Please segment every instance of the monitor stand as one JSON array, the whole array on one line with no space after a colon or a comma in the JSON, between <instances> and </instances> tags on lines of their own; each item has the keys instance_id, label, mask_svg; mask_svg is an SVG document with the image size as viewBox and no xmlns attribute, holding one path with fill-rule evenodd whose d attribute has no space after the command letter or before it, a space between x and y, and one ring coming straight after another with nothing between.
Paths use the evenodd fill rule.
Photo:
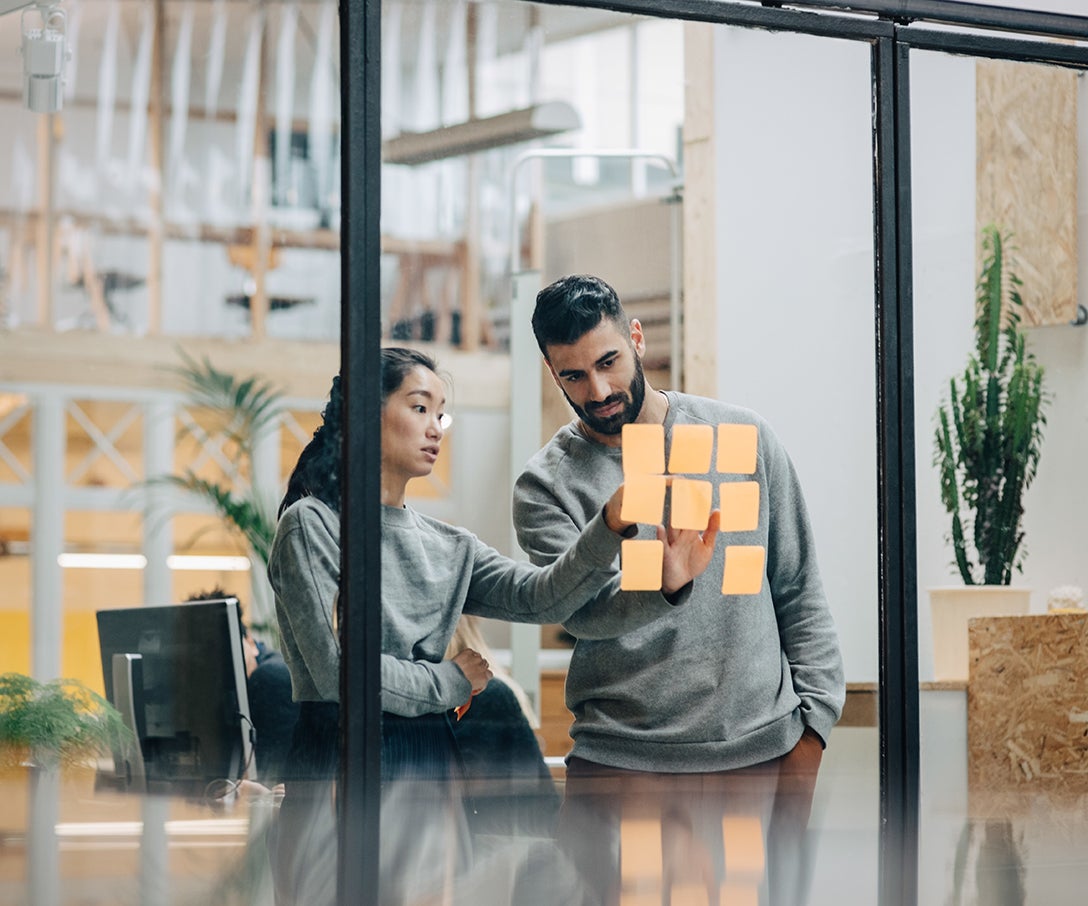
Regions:
<instances>
[{"instance_id":1,"label":"monitor stand","mask_svg":"<svg viewBox=\"0 0 1088 906\"><path fill-rule=\"evenodd\" d=\"M114 750L115 774L125 790L147 791L147 777L141 742L143 705L142 655L134 653L113 654L112 661L113 705L121 714L124 723L132 733L132 739Z\"/></svg>"}]
</instances>

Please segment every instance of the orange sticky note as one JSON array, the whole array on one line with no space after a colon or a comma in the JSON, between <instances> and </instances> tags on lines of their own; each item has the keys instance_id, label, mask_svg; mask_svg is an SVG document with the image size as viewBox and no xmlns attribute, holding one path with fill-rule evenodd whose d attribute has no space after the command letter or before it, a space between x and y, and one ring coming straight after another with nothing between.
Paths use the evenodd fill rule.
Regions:
<instances>
[{"instance_id":1,"label":"orange sticky note","mask_svg":"<svg viewBox=\"0 0 1088 906\"><path fill-rule=\"evenodd\" d=\"M758 906L759 900L759 885L746 884L736 884L727 881L720 886L719 893L719 902L728 903L732 906Z\"/></svg>"},{"instance_id":2,"label":"orange sticky note","mask_svg":"<svg viewBox=\"0 0 1088 906\"><path fill-rule=\"evenodd\" d=\"M625 481L620 515L624 521L657 525L663 521L666 479L663 475L633 475Z\"/></svg>"},{"instance_id":3,"label":"orange sticky note","mask_svg":"<svg viewBox=\"0 0 1088 906\"><path fill-rule=\"evenodd\" d=\"M752 474L756 471L758 430L755 425L741 424L718 424L717 471L725 473Z\"/></svg>"},{"instance_id":4,"label":"orange sticky note","mask_svg":"<svg viewBox=\"0 0 1088 906\"><path fill-rule=\"evenodd\" d=\"M671 486L671 504L670 523L672 528L702 530L706 528L711 508L712 496L712 484L708 481L685 479L674 479Z\"/></svg>"},{"instance_id":5,"label":"orange sticky note","mask_svg":"<svg viewBox=\"0 0 1088 906\"><path fill-rule=\"evenodd\" d=\"M624 540L621 546L621 590L637 591L646 590L657 590L661 588L663 560L663 543L656 540Z\"/></svg>"},{"instance_id":6,"label":"orange sticky note","mask_svg":"<svg viewBox=\"0 0 1088 906\"><path fill-rule=\"evenodd\" d=\"M713 444L713 430L711 426L683 424L675 426L672 430L668 469L671 474L707 473L710 468Z\"/></svg>"},{"instance_id":7,"label":"orange sticky note","mask_svg":"<svg viewBox=\"0 0 1088 906\"><path fill-rule=\"evenodd\" d=\"M708 889L707 884L704 880L700 879L696 881L686 880L672 880L668 888L668 898L663 900L659 893L654 900L654 906L662 902L666 902L673 906L705 906L708 902ZM693 855L685 850L685 859L693 859ZM627 906L628 900L626 896L622 899L623 906ZM684 868L675 873L683 877ZM720 900L720 902L728 902L732 906L734 900ZM696 837L696 842L700 842Z\"/></svg>"},{"instance_id":8,"label":"orange sticky note","mask_svg":"<svg viewBox=\"0 0 1088 906\"><path fill-rule=\"evenodd\" d=\"M757 816L723 816L722 827L725 848L726 878L734 882L740 881L742 876L758 881L763 876L765 865L765 856L762 823Z\"/></svg>"},{"instance_id":9,"label":"orange sticky note","mask_svg":"<svg viewBox=\"0 0 1088 906\"><path fill-rule=\"evenodd\" d=\"M660 474L665 472L664 441L664 426L659 425L627 424L622 427L622 461L625 478L637 474Z\"/></svg>"},{"instance_id":10,"label":"orange sticky note","mask_svg":"<svg viewBox=\"0 0 1088 906\"><path fill-rule=\"evenodd\" d=\"M653 887L653 882L659 888L662 875L662 837L660 817L629 816L625 813L620 820L620 869L622 882L625 888L623 902L626 906L629 897L627 890L643 885ZM660 891L655 891L654 906L661 904Z\"/></svg>"},{"instance_id":11,"label":"orange sticky note","mask_svg":"<svg viewBox=\"0 0 1088 906\"><path fill-rule=\"evenodd\" d=\"M758 526L760 493L758 481L721 483L719 487L719 507L721 511L720 530L726 532L748 531L755 530Z\"/></svg>"},{"instance_id":12,"label":"orange sticky note","mask_svg":"<svg viewBox=\"0 0 1088 906\"><path fill-rule=\"evenodd\" d=\"M761 546L750 546L730 545L725 548L725 564L723 576L722 593L734 595L750 595L757 594L762 590L765 560L765 549Z\"/></svg>"}]
</instances>

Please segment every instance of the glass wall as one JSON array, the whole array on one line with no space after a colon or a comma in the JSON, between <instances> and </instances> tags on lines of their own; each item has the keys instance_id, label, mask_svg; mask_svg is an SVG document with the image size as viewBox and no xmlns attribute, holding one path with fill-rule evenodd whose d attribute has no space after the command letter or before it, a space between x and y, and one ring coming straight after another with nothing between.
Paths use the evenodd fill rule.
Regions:
<instances>
[{"instance_id":1,"label":"glass wall","mask_svg":"<svg viewBox=\"0 0 1088 906\"><path fill-rule=\"evenodd\" d=\"M448 504L410 499L408 516L383 510L383 544L401 547L396 564L384 558L383 659L398 650L385 690L381 882L395 896L470 895L478 902L624 901L828 902L876 900L879 807L877 714L877 576L871 95L869 44L650 20L539 5L387 3L383 8L383 271L401 223L434 224L415 244L457 238L468 256L494 256L500 281L483 266L481 310L498 340L511 336L510 411L473 433L473 450L512 449L503 472L488 472L487 502L498 500L496 524L460 483L477 480L458 466L457 433L441 439L454 457ZM442 664L417 664L446 632L432 592L404 593L409 572L421 587L433 578L431 515L468 528L502 552L518 552L510 533L510 490L527 457L569 423L582 389L574 378L557 392L549 373L528 397L516 387L542 368L534 344L520 348L536 291L568 274L595 274L609 283L638 324L642 373L649 388L695 391L742 408L717 408L718 421L760 417L761 455L780 461L781 473L759 472L769 495L801 493L808 504L803 528L784 514L768 528L776 562L767 566L783 611L775 618L767 598L721 597L722 565L691 604L636 627L592 608L625 608L623 594L543 628L538 676L517 682L519 636L496 621L484 623L482 637L456 636L445 656L480 649L495 675L481 693L453 702L460 714L417 716L407 690L424 690L436 701L457 692ZM773 689L795 680L776 675L786 647L801 673L812 667L850 682L849 715L828 735L820 773L780 779L776 757L793 750L802 726L768 756L709 757L707 748L735 749L734 728L714 735L696 714L720 710L758 736L775 717L745 709L767 692L746 686L769 663L733 640L755 624L773 633ZM429 36L455 30L460 12L484 71L505 73L510 107L566 102L580 124L526 146L516 133L479 155L442 157L458 130L497 111L481 99L498 89L480 77L478 101L455 50ZM498 616L521 605L514 591L491 601L469 555L459 551L439 572L469 590L445 606ZM792 561L802 548L807 587L791 616L781 557ZM555 510L531 495L514 504L514 527L532 548L532 519ZM409 119L435 158L399 163ZM566 479L594 513L614 487L580 487L573 471ZM556 514L566 550L591 511ZM430 98L426 122L412 120L417 108L388 104L391 83L402 97ZM384 310L383 336L410 341L422 335ZM540 409L539 440L516 435L523 408ZM467 392L455 374L451 391L459 433ZM667 688L639 702L655 668ZM713 250L700 269L687 257L702 241ZM824 619L835 623L833 651L821 647ZM583 466L619 482L618 465L593 465ZM671 395L667 406L687 411L691 398ZM434 679L413 686L410 669ZM688 170L691 152L710 162ZM745 537L734 526L721 546ZM796 647L812 642L811 665ZM458 193L441 188L462 173Z\"/></svg>"},{"instance_id":2,"label":"glass wall","mask_svg":"<svg viewBox=\"0 0 1088 906\"><path fill-rule=\"evenodd\" d=\"M717 242L716 251L716 395L760 412L789 452L807 502L821 577L837 632L847 681L847 712L828 738L806 841L808 903L875 900L879 803L877 711L877 559L876 410L873 321L873 192L869 45L862 43L723 27L715 35L715 86ZM685 331L688 338L699 337L697 323ZM784 641L789 630L780 617Z\"/></svg>"},{"instance_id":3,"label":"glass wall","mask_svg":"<svg viewBox=\"0 0 1088 906\"><path fill-rule=\"evenodd\" d=\"M383 544L399 546L385 580L383 646L403 663L383 666L383 686L421 693L386 705L379 883L392 899L490 903L572 902L614 895L621 902L876 902L881 831L878 716L878 519L871 43L693 23L527 2L388 0L382 5L381 340L435 354L439 374L409 368L403 419L382 418L383 444L423 438L383 471ZM0 669L5 712L22 703L18 689L67 677L111 699L143 744L115 736L52 761L57 742L0 741L0 785L11 806L0 819L0 899L37 902L215 902L332 901L336 880L339 517L313 504L303 567L265 579L275 511L301 453L321 428L340 340L340 132L337 4L82 0L44 24L65 33L63 109L53 115L25 110L18 67L0 73L8 183L0 188ZM911 51L911 136L922 788L919 901L1063 902L1083 885L1081 625L1084 579L1076 554L1083 342L1077 328L1083 84L1070 70ZM635 343L648 391L647 420L673 425L695 404L679 390L737 406L706 417L721 450L720 424L757 423L763 503L756 529L725 528L719 549L766 537L760 591L801 604L772 611L764 595L718 595L726 564L709 565L714 595L666 603L653 587L622 613L523 602L525 581L504 585L518 527L547 517L531 495L511 517L512 486L528 457L595 395L577 384L609 357L572 358L557 391L526 327L536 290L572 272L602 276L639 324ZM976 283L988 260L981 239L989 223L1008 228L1025 308L1026 349L1044 369L1047 413L1037 471L1023 499L1025 623L978 622L957 648L961 673L946 673L927 590L960 585L932 442L938 406L975 345ZM588 522L624 473L608 456L577 475ZM843 710L803 684L837 668L825 642L828 616L842 662ZM790 726L772 746L723 759L705 753L763 733L775 715ZM0 17L0 52L17 61L25 19ZM544 627L512 629L506 619L524 604ZM459 606L488 615L449 638ZM626 334L604 350L633 370ZM737 477L728 474L710 500L724 506ZM186 605L197 591L241 600ZM594 442L592 420L570 432L574 442ZM290 606L277 622L273 584ZM610 388L624 402L634 374ZM769 694L781 714L751 704Z\"/></svg>"},{"instance_id":4,"label":"glass wall","mask_svg":"<svg viewBox=\"0 0 1088 906\"><path fill-rule=\"evenodd\" d=\"M81 0L44 14L34 8L0 17L0 109L6 136L0 155L7 177L0 189L0 617L1 794L10 805L0 819L0 901L42 903L273 902L265 833L276 807L295 712L264 563L287 475L314 431L340 357L339 41L336 3L164 2ZM62 81L57 112L26 109L20 49L32 60L60 60ZM241 604L180 604L197 593L235 596ZM140 744L112 723L97 696L105 693Z\"/></svg>"},{"instance_id":5,"label":"glass wall","mask_svg":"<svg viewBox=\"0 0 1088 906\"><path fill-rule=\"evenodd\" d=\"M1071 902L1085 877L1082 769L1087 755L1077 713L1082 680L1085 570L1073 522L1081 504L1076 462L1082 456L1084 331L1076 323L1083 299L1084 89L1082 74L1070 69L917 50L911 54L916 424L922 796L919 899L961 902ZM1007 336L1010 315L1017 317L1022 354ZM983 395L973 396L967 388L981 374Z\"/></svg>"}]
</instances>

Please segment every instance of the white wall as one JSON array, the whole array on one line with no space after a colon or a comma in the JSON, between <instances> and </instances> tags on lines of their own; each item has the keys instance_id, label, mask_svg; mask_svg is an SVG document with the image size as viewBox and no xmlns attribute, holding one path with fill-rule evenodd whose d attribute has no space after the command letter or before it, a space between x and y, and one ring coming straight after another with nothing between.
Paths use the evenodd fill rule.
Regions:
<instances>
[{"instance_id":1,"label":"white wall","mask_svg":"<svg viewBox=\"0 0 1088 906\"><path fill-rule=\"evenodd\" d=\"M721 27L715 35L715 98L717 122L719 398L754 408L767 418L790 451L804 487L816 538L821 569L843 647L849 681L875 681L877 674L877 560L872 175L869 50L865 44Z\"/></svg>"},{"instance_id":2,"label":"white wall","mask_svg":"<svg viewBox=\"0 0 1088 906\"><path fill-rule=\"evenodd\" d=\"M791 451L806 489L825 580L842 641L849 682L877 680L875 423L868 47L805 37L720 29L716 37L719 270L719 385L721 398L749 405L768 417ZM920 676L933 679L927 586L957 583L932 458L933 414L950 376L961 371L972 342L975 257L975 152L974 63L971 59L916 52L912 57L912 171L915 308L915 368ZM1026 499L1027 559L1022 583L1033 589L1032 609L1044 611L1048 590L1063 583L1088 587L1082 513L1088 512L1088 490L1081 478L1088 424L1088 330L1069 326L1032 329L1029 342L1046 369L1053 400L1039 474ZM1081 260L1088 260L1085 191L1079 205ZM1081 145L1086 141L1085 90L1081 81ZM1081 299L1088 298L1082 272Z\"/></svg>"},{"instance_id":3,"label":"white wall","mask_svg":"<svg viewBox=\"0 0 1088 906\"><path fill-rule=\"evenodd\" d=\"M961 583L948 542L949 520L940 504L938 480L932 464L934 415L951 376L961 372L973 342L972 326L975 273L975 88L973 59L915 52L911 58L914 244L918 550L920 669L923 680L932 677L931 626L926 587ZM1024 525L1027 553L1023 575L1014 577L1014 584L1032 588L1032 612L1045 612L1048 592L1057 585L1088 586L1080 513L1088 506L1088 491L1078 477L1088 435L1088 332L1077 326L1050 326L1031 329L1028 342L1047 372L1047 387L1053 398L1037 480L1026 495ZM1078 210L1081 262L1088 260L1085 236L1084 166L1082 162ZM1078 81L1080 147L1085 147L1086 127L1084 82ZM1083 264L1079 280L1081 301L1087 297Z\"/></svg>"}]
</instances>

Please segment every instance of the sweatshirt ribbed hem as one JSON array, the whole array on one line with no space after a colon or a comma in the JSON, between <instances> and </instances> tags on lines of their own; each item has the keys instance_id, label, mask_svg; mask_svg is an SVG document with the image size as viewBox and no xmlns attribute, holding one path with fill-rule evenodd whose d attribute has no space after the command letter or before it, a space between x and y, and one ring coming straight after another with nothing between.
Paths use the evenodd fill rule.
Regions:
<instances>
[{"instance_id":1,"label":"sweatshirt ribbed hem","mask_svg":"<svg viewBox=\"0 0 1088 906\"><path fill-rule=\"evenodd\" d=\"M629 736L610 735L592 730L583 730L576 733L572 750L567 757L576 757L598 764L624 769L660 773L701 773L739 769L772 760L793 749L803 732L805 725L799 709L756 731L728 741L652 741Z\"/></svg>"}]
</instances>

